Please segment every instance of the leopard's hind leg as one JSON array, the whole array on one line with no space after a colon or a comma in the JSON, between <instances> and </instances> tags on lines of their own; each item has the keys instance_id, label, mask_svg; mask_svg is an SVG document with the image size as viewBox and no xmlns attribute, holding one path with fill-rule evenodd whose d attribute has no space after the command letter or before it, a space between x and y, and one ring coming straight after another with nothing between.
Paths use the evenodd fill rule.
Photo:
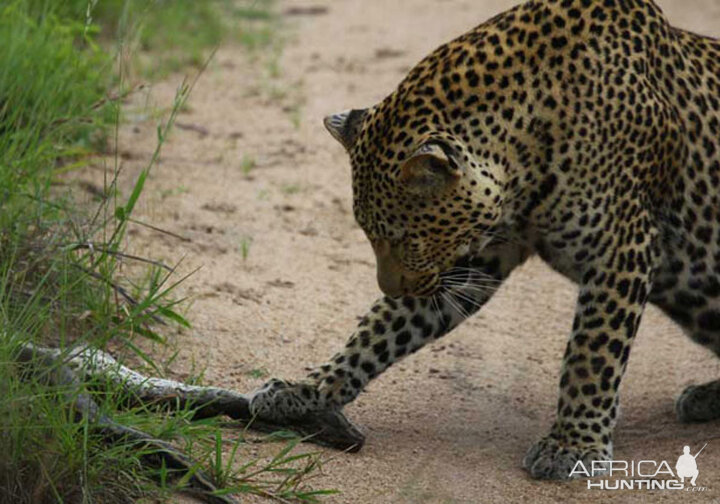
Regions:
<instances>
[{"instance_id":1,"label":"leopard's hind leg","mask_svg":"<svg viewBox=\"0 0 720 504\"><path fill-rule=\"evenodd\" d=\"M706 383L686 387L676 400L675 409L678 419L682 422L686 423L711 421L720 418L720 380L713 380ZM692 321L691 331L686 330L694 341L712 350L720 358L720 309L707 308L704 311L699 309Z\"/></svg>"},{"instance_id":2,"label":"leopard's hind leg","mask_svg":"<svg viewBox=\"0 0 720 504\"><path fill-rule=\"evenodd\" d=\"M659 274L651 300L682 327L687 335L695 342L711 350L720 358L720 282L716 276L710 274L700 277L691 275L683 266L682 261L674 260L672 266ZM675 408L678 419L682 422L704 422L720 418L720 380L714 380L707 383L688 386L676 399Z\"/></svg>"},{"instance_id":3,"label":"leopard's hind leg","mask_svg":"<svg viewBox=\"0 0 720 504\"><path fill-rule=\"evenodd\" d=\"M677 399L675 405L676 412L679 420L686 423L697 422L704 422L720 418L720 380L716 380L700 385L691 385L684 390Z\"/></svg>"}]
</instances>

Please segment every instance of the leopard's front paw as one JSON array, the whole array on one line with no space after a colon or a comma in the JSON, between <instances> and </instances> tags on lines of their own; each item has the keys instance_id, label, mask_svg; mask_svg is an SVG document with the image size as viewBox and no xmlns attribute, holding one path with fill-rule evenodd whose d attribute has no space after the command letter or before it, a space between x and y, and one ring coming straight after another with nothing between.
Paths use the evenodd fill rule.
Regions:
<instances>
[{"instance_id":1,"label":"leopard's front paw","mask_svg":"<svg viewBox=\"0 0 720 504\"><path fill-rule=\"evenodd\" d=\"M564 480L582 477L584 470L573 471L576 467L578 461L582 461L585 469L589 472L593 470L592 475L596 476L603 473L604 464L592 464L593 461L608 461L612 459L612 446L581 445L574 446L549 436L539 441L531 447L524 459L523 465L530 473L533 478L542 479Z\"/></svg>"},{"instance_id":2,"label":"leopard's front paw","mask_svg":"<svg viewBox=\"0 0 720 504\"><path fill-rule=\"evenodd\" d=\"M250 410L251 414L261 419L280 423L297 419L311 412L315 412L325 409L320 400L320 394L316 387L307 383L294 383L277 379L272 379L250 394Z\"/></svg>"}]
</instances>

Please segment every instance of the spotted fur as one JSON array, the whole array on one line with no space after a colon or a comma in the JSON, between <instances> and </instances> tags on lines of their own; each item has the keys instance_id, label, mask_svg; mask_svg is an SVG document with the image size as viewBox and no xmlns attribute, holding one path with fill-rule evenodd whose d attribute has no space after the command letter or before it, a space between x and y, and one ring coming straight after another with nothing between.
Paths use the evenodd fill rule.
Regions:
<instances>
[{"instance_id":1,"label":"spotted fur","mask_svg":"<svg viewBox=\"0 0 720 504\"><path fill-rule=\"evenodd\" d=\"M534 253L579 285L576 312L560 375L557 417L548 435L530 448L524 466L537 478L565 479L576 461L606 460L612 456L612 436L618 413L618 390L647 300L662 308L697 342L720 354L720 149L720 42L672 27L652 0L532 0L497 16L440 48L421 61L385 100L370 108L329 117L325 124L351 155L355 217L377 252L379 285L387 295L374 304L342 351L298 384L274 380L254 395L254 412L280 420L312 409L341 408L392 363L446 333L481 307L516 266ZM688 421L720 418L720 381L688 389L676 403L680 419Z\"/></svg>"}]
</instances>

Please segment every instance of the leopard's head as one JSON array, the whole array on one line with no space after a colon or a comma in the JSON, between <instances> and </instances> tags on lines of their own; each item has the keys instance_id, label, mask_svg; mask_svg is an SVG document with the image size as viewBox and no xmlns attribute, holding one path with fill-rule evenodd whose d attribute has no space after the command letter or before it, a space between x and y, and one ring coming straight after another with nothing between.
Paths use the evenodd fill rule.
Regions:
<instances>
[{"instance_id":1,"label":"leopard's head","mask_svg":"<svg viewBox=\"0 0 720 504\"><path fill-rule=\"evenodd\" d=\"M485 243L500 219L506 181L505 169L500 161L491 157L478 158L471 147L445 129L427 126L431 121L415 121L407 115L392 113L397 104L388 100L370 109L354 110L329 116L324 121L329 132L347 149L351 159L355 218L370 240L377 259L377 276L380 289L390 297L409 295L422 297L434 294L441 287L443 275L480 243Z\"/></svg>"}]
</instances>

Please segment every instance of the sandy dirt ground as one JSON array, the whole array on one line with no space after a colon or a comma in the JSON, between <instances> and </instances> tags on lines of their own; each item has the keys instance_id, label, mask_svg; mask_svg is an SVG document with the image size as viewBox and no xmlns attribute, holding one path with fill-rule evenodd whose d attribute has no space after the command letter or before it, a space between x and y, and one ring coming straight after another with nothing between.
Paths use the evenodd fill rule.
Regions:
<instances>
[{"instance_id":1,"label":"sandy dirt ground","mask_svg":"<svg viewBox=\"0 0 720 504\"><path fill-rule=\"evenodd\" d=\"M360 316L379 295L371 249L351 215L350 167L342 149L324 130L320 121L325 114L375 103L391 91L412 65L433 48L515 3L511 0L316 0L309 2L281 2L278 8L317 6L326 8L285 17L287 40L279 65L281 77L265 78L265 63L252 63L240 48L223 47L197 86L148 185L139 218L186 237L185 242L142 228L133 228L132 245L136 251L173 262L183 258L182 272L200 268L179 290L193 301L187 310L194 328L176 336L180 354L170 373L181 380L204 369L204 382L249 392L271 376L297 378L341 347ZM526 449L549 428L554 415L559 366L574 308L576 288L535 259L519 269L480 313L450 335L392 368L345 410L367 432L367 444L359 454L334 454L312 487L338 489L343 493L325 500L334 503L473 503L496 502L720 502L720 424L680 425L673 414L673 398L687 385L720 376L720 362L684 337L680 330L654 308L647 311L623 385L623 411L616 433L615 459L675 461L686 443L695 448L710 443L698 461L704 493L588 490L584 481L565 483L531 481L520 465ZM715 0L661 0L661 4L675 24L720 36L720 4ZM154 125L140 114L121 131L122 158L130 175L153 148ZM174 78L153 87L149 103L169 103L179 79ZM242 457L261 456L276 448L253 445L243 449Z\"/></svg>"}]
</instances>

